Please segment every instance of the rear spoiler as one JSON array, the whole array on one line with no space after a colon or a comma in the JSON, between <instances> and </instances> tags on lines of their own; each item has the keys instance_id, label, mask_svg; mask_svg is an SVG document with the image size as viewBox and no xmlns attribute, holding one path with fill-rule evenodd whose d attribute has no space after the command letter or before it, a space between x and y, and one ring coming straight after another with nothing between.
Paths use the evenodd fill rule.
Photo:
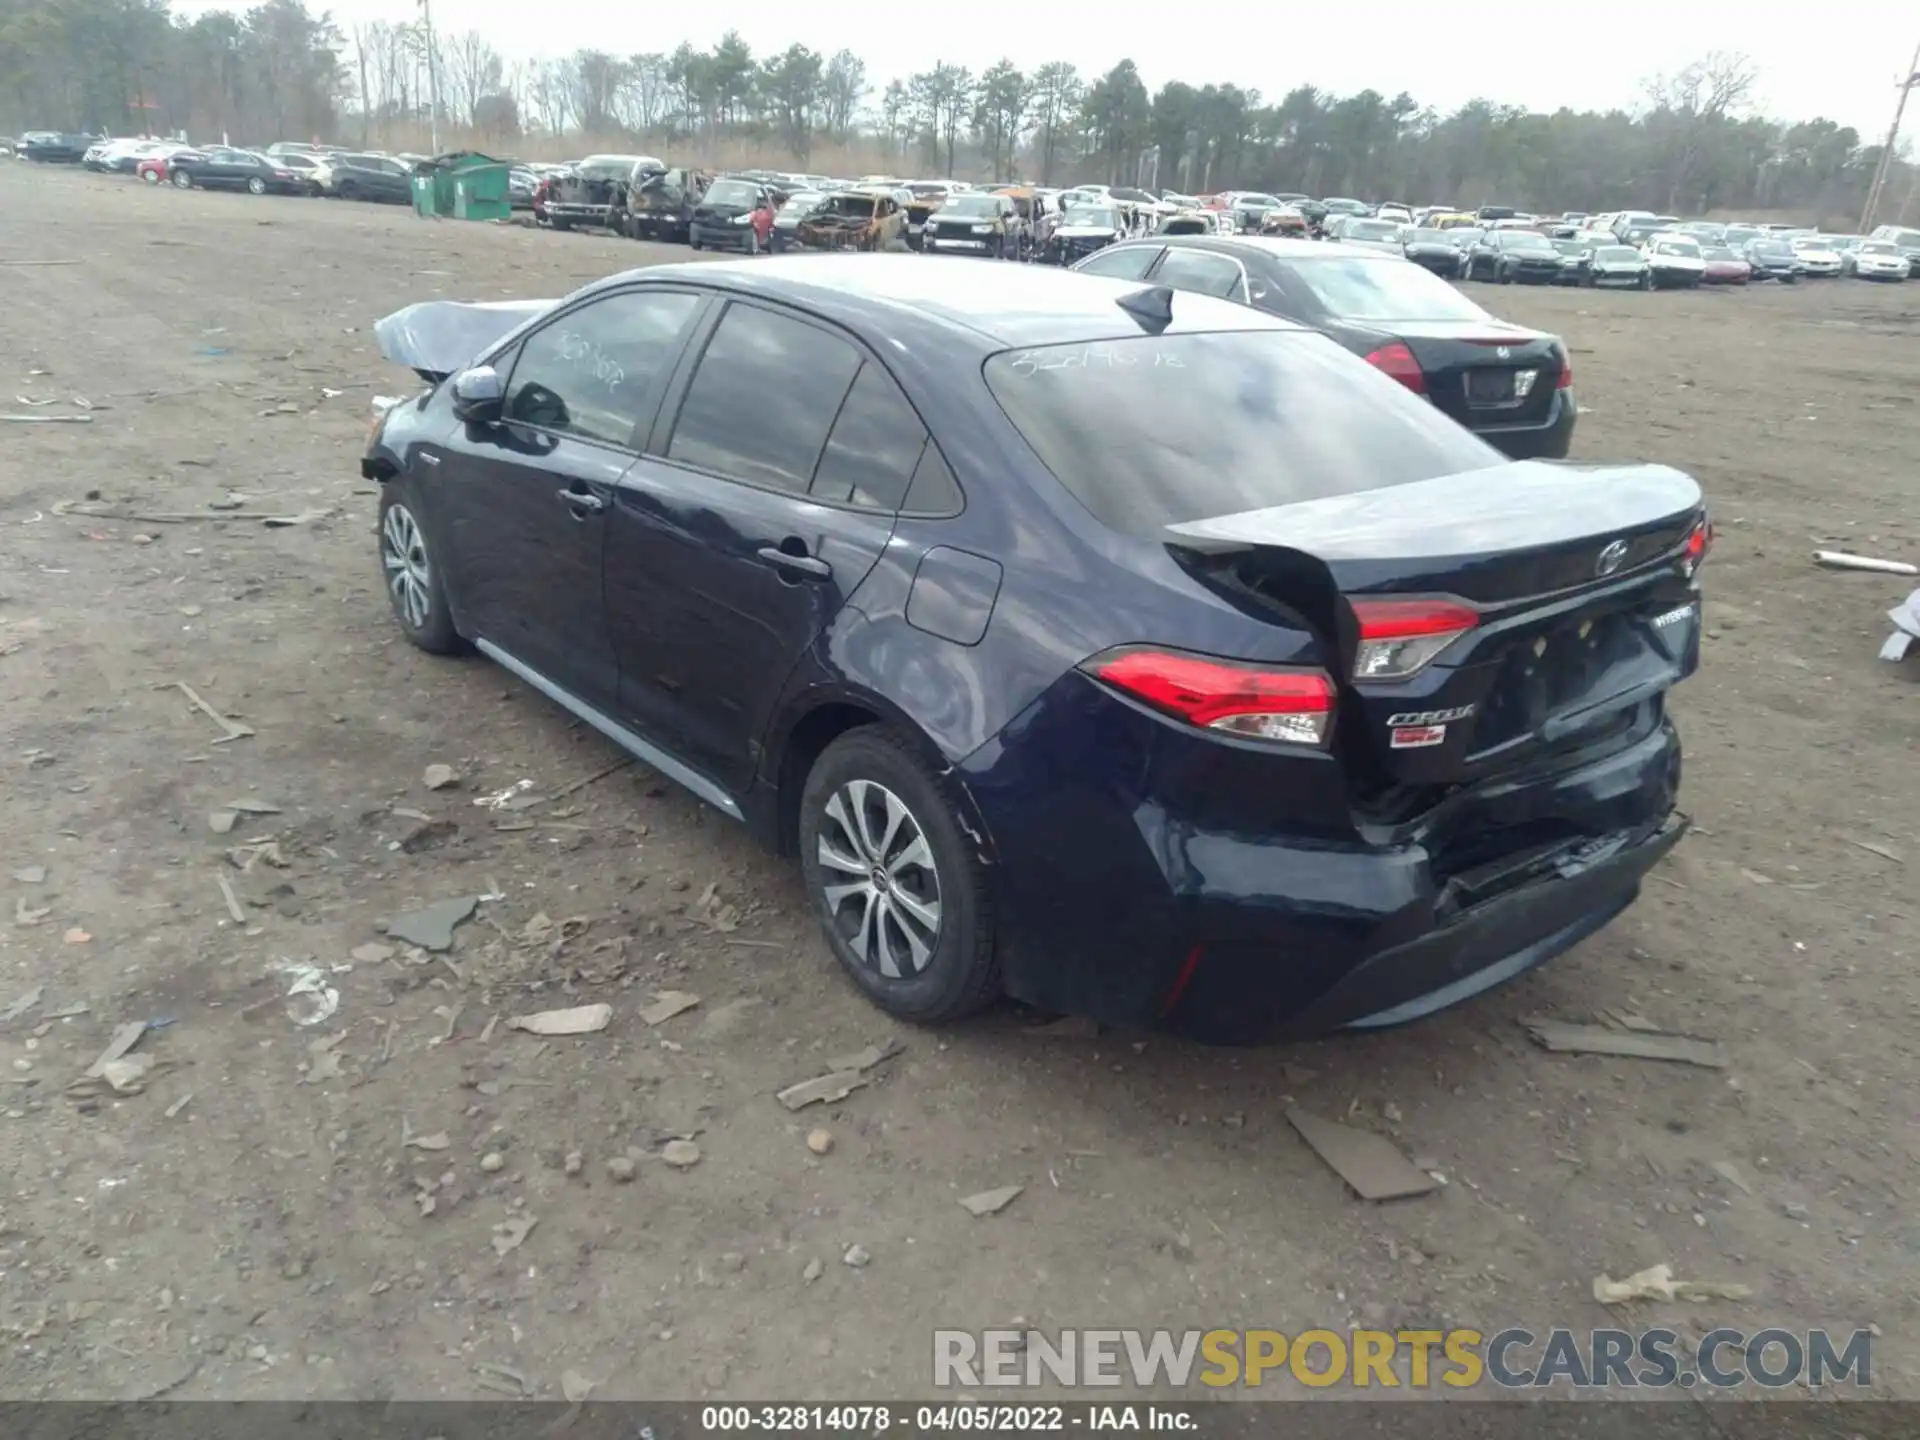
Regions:
<instances>
[{"instance_id":1,"label":"rear spoiler","mask_svg":"<svg viewBox=\"0 0 1920 1440\"><path fill-rule=\"evenodd\" d=\"M415 303L380 319L375 326L375 338L385 359L411 369L433 385L462 368L524 324L551 309L558 301L549 300L523 301L475 302L440 301Z\"/></svg>"}]
</instances>

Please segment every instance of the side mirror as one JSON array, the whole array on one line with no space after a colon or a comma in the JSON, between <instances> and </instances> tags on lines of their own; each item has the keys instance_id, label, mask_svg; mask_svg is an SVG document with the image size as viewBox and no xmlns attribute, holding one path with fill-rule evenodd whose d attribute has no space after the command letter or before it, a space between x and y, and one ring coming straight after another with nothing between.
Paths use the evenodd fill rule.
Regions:
<instances>
[{"instance_id":1,"label":"side mirror","mask_svg":"<svg viewBox=\"0 0 1920 1440\"><path fill-rule=\"evenodd\" d=\"M505 384L498 372L488 365L479 365L458 373L452 381L452 410L458 418L470 424L488 425L499 422L502 414Z\"/></svg>"}]
</instances>

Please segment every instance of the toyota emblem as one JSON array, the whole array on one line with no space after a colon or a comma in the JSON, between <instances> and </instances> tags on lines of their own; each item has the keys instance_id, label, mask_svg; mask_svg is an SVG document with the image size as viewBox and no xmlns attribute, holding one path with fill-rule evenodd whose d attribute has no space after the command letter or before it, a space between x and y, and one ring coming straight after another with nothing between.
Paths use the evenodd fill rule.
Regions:
<instances>
[{"instance_id":1,"label":"toyota emblem","mask_svg":"<svg viewBox=\"0 0 1920 1440\"><path fill-rule=\"evenodd\" d=\"M1503 361L1511 358L1511 348L1503 345L1496 348L1496 358Z\"/></svg>"},{"instance_id":2,"label":"toyota emblem","mask_svg":"<svg viewBox=\"0 0 1920 1440\"><path fill-rule=\"evenodd\" d=\"M1611 575L1619 569L1628 556L1628 544L1623 540L1617 540L1604 547L1598 554L1595 565L1595 572L1597 576L1603 577Z\"/></svg>"}]
</instances>

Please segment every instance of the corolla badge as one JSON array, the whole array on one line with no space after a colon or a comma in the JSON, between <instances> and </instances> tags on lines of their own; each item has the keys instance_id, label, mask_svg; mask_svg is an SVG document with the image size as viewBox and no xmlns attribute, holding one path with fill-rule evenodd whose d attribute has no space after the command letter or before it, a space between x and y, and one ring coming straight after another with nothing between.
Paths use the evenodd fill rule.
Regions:
<instances>
[{"instance_id":1,"label":"corolla badge","mask_svg":"<svg viewBox=\"0 0 1920 1440\"><path fill-rule=\"evenodd\" d=\"M1601 577L1608 576L1618 571L1628 556L1628 544L1623 540L1616 540L1603 548L1598 554L1595 564L1595 574Z\"/></svg>"}]
</instances>

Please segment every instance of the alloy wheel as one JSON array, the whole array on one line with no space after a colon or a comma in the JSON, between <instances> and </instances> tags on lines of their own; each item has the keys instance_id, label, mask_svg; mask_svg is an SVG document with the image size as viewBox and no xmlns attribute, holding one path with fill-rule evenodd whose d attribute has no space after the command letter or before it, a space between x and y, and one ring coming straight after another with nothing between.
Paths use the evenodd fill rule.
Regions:
<instances>
[{"instance_id":1,"label":"alloy wheel","mask_svg":"<svg viewBox=\"0 0 1920 1440\"><path fill-rule=\"evenodd\" d=\"M382 529L381 552L389 589L396 608L409 629L420 630L428 624L431 608L431 573L420 527L405 506L395 503L388 508Z\"/></svg>"},{"instance_id":2,"label":"alloy wheel","mask_svg":"<svg viewBox=\"0 0 1920 1440\"><path fill-rule=\"evenodd\" d=\"M940 940L942 919L940 885L932 851L919 821L897 794L877 782L852 779L835 791L826 804L816 852L822 869L844 878L822 885L822 898L834 926L863 965L889 979L912 978L926 969Z\"/></svg>"}]
</instances>

